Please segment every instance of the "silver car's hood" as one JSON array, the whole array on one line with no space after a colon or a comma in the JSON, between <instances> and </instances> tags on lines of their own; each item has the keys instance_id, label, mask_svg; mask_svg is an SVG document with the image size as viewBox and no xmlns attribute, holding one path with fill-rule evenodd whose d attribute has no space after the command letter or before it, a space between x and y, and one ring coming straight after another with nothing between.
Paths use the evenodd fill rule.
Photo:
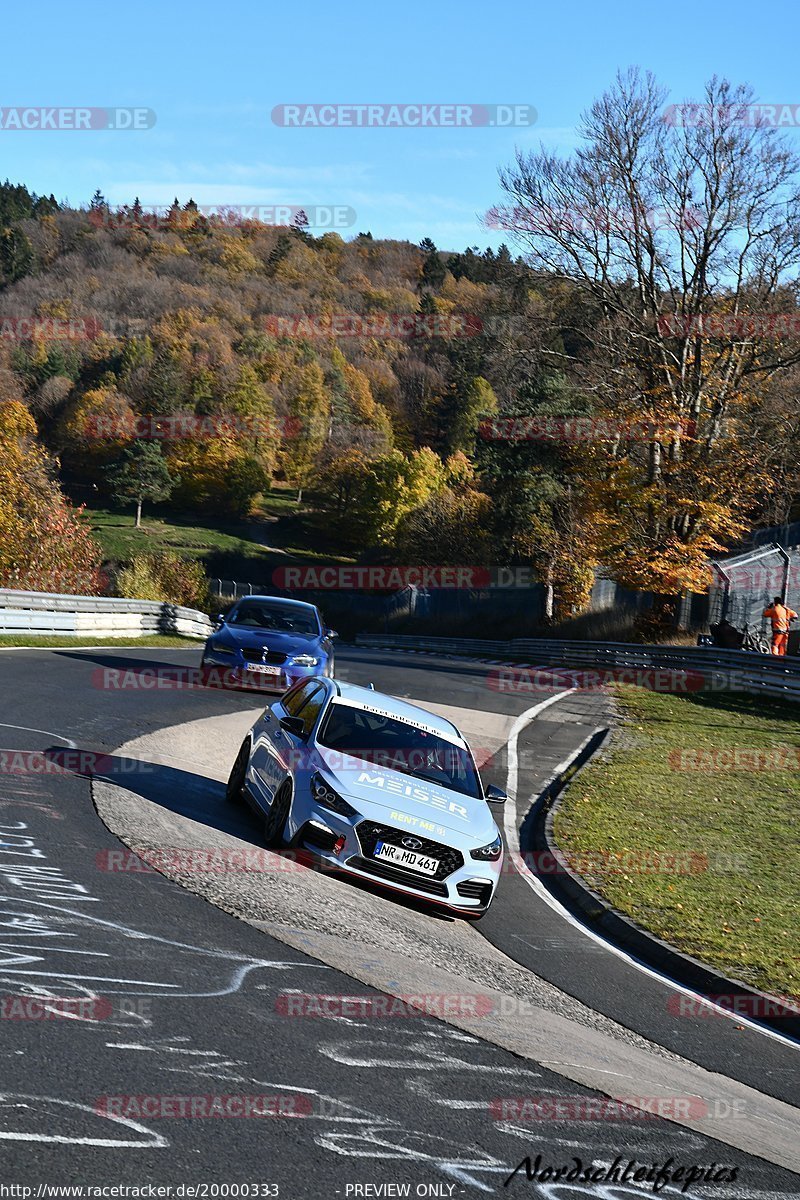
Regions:
<instances>
[{"instance_id":1,"label":"silver car's hood","mask_svg":"<svg viewBox=\"0 0 800 1200\"><path fill-rule=\"evenodd\" d=\"M467 796L457 791L399 772L355 759L350 759L333 767L327 762L323 773L337 791L368 817L371 808L385 809L387 822L416 830L421 835L436 840L437 828L461 835L468 846L484 845L495 840L498 832L491 813L485 800ZM406 818L417 818L417 822L391 819L392 811Z\"/></svg>"}]
</instances>

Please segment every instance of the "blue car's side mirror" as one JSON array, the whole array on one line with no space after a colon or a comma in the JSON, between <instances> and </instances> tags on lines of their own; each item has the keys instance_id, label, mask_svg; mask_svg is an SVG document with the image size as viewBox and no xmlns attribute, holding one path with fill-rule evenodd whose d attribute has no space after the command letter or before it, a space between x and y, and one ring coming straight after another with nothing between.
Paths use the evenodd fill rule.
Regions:
<instances>
[{"instance_id":1,"label":"blue car's side mirror","mask_svg":"<svg viewBox=\"0 0 800 1200\"><path fill-rule=\"evenodd\" d=\"M325 629L325 636L330 639L334 639L339 636L337 632L331 629Z\"/></svg>"}]
</instances>

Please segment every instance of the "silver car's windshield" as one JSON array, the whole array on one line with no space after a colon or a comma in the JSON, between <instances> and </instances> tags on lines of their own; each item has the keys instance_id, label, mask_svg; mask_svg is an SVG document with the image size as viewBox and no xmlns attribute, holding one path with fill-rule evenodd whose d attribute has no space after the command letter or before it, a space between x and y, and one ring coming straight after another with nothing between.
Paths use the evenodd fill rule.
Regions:
<instances>
[{"instance_id":1,"label":"silver car's windshield","mask_svg":"<svg viewBox=\"0 0 800 1200\"><path fill-rule=\"evenodd\" d=\"M453 790L474 798L482 797L481 785L468 750L406 722L351 706L334 702L324 721L317 739L320 746L364 760Z\"/></svg>"}]
</instances>

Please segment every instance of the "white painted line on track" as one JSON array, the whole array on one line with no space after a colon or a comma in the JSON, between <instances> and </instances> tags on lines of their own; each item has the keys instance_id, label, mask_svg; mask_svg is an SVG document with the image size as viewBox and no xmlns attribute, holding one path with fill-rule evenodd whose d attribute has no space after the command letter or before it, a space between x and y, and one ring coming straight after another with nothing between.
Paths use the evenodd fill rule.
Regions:
<instances>
[{"instance_id":1,"label":"white painted line on track","mask_svg":"<svg viewBox=\"0 0 800 1200\"><path fill-rule=\"evenodd\" d=\"M506 806L504 814L504 830L509 854L516 870L541 900L574 928L625 963L653 979L678 991L683 995L699 1001L724 1017L794 1049L798 1049L797 1042L761 1025L750 1019L716 1004L706 996L690 989L639 961L580 922L555 898L527 866L522 855L517 828L516 805L519 777L518 741L521 733L538 715L542 710L574 692L574 688L557 693L522 713L516 720L509 734L508 755L507 792L513 803ZM548 782L567 769L578 756L586 744L588 738L561 763L552 774Z\"/></svg>"},{"instance_id":2,"label":"white painted line on track","mask_svg":"<svg viewBox=\"0 0 800 1200\"><path fill-rule=\"evenodd\" d=\"M0 728L6 728L42 734L46 736L54 738L60 741L65 742L67 746L73 749L77 749L77 743L71 739L50 731L0 722Z\"/></svg>"}]
</instances>

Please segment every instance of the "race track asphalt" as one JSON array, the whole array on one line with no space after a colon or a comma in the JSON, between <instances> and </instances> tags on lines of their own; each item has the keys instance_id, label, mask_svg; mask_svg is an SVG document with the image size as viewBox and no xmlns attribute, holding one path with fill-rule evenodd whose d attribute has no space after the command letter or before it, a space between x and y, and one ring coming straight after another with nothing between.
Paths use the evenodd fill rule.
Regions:
<instances>
[{"instance_id":1,"label":"race track asphalt","mask_svg":"<svg viewBox=\"0 0 800 1200\"><path fill-rule=\"evenodd\" d=\"M346 1016L327 1018L291 1017L291 993L380 997L361 983L235 918L157 874L102 869L120 845L96 815L88 774L41 771L33 760L0 776L0 875L3 884L0 1152L5 1184L259 1184L249 1195L268 1195L272 1183L285 1198L357 1196L356 1185L409 1185L411 1195L521 1194L560 1200L616 1200L653 1193L652 1184L528 1182L523 1171L503 1183L527 1154L555 1167L593 1164L597 1174L614 1161L738 1169L736 1182L693 1185L685 1195L761 1199L798 1194L798 1175L666 1120L597 1119L599 1096L549 1070L430 1017ZM688 1059L796 1104L796 1053L777 1040L732 1023L671 1017L666 1006L669 988L602 950L586 948L584 935L542 902L522 880L507 874L492 910L476 930L516 962L597 1010ZM252 694L181 688L110 687L104 669L142 671L195 666L197 652L140 649L0 652L0 739L6 751L36 752L71 746L86 753L112 753L126 741L183 723L234 714L255 704ZM337 673L394 694L515 718L532 700L496 692L486 685L491 667L342 649ZM597 724L597 714L564 699L520 743L520 804L533 794L569 739L563 726ZM569 1114L531 1124L499 1102L516 1097L568 1098ZM250 1117L151 1115L156 1111L209 1111L209 1097L254 1097ZM68 1012L14 1003L47 990L56 998L94 997L93 1006ZM507 767L502 751L486 767L486 779L504 786ZM664 1196L682 1195L679 1180L659 1192Z\"/></svg>"}]
</instances>

